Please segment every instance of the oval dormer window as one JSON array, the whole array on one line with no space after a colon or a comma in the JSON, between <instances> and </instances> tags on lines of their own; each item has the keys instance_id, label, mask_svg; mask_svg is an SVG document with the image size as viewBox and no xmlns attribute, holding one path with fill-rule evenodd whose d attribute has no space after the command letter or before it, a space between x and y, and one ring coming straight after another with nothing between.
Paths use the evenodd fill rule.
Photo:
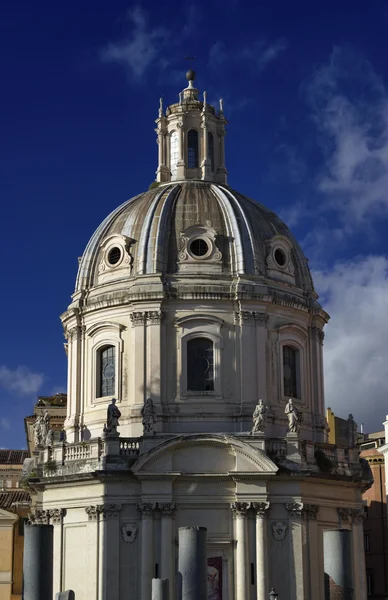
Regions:
<instances>
[{"instance_id":1,"label":"oval dormer window","mask_svg":"<svg viewBox=\"0 0 388 600\"><path fill-rule=\"evenodd\" d=\"M115 246L109 251L108 256L108 263L113 266L120 262L121 256L121 250L119 247Z\"/></svg>"}]
</instances>

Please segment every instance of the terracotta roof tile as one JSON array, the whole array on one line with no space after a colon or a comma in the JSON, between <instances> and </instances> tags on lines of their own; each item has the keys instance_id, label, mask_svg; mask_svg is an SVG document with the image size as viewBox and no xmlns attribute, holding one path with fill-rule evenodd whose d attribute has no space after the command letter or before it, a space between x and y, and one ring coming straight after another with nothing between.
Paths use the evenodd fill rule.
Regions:
<instances>
[{"instance_id":1,"label":"terracotta roof tile","mask_svg":"<svg viewBox=\"0 0 388 600\"><path fill-rule=\"evenodd\" d=\"M14 503L21 503L30 502L31 498L29 493L25 491L14 491L10 492L0 492L0 508L7 510L11 510Z\"/></svg>"},{"instance_id":2,"label":"terracotta roof tile","mask_svg":"<svg viewBox=\"0 0 388 600\"><path fill-rule=\"evenodd\" d=\"M24 459L28 457L28 450L16 450L2 449L0 452L0 464L23 464Z\"/></svg>"}]
</instances>

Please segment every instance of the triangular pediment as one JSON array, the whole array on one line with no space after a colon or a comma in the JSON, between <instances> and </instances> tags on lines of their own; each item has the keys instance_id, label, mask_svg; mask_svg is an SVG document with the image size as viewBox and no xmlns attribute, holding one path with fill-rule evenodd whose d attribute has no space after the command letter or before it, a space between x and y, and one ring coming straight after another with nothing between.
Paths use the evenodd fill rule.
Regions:
<instances>
[{"instance_id":1,"label":"triangular pediment","mask_svg":"<svg viewBox=\"0 0 388 600\"><path fill-rule=\"evenodd\" d=\"M215 476L252 475L275 475L278 468L268 457L264 452L235 437L226 435L213 435L202 434L198 435L190 435L178 436L160 444L141 456L132 468L135 475L149 474L182 475Z\"/></svg>"},{"instance_id":2,"label":"triangular pediment","mask_svg":"<svg viewBox=\"0 0 388 600\"><path fill-rule=\"evenodd\" d=\"M3 509L0 508L0 519L1 525L5 525L6 523L4 522L8 521L10 525L14 523L18 518L18 516L13 512Z\"/></svg>"}]
</instances>

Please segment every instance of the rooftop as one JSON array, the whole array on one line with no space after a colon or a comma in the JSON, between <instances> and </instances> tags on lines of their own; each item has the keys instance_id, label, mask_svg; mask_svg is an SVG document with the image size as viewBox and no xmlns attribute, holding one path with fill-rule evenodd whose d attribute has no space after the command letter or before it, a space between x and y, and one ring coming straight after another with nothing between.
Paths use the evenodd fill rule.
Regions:
<instances>
[{"instance_id":1,"label":"rooftop","mask_svg":"<svg viewBox=\"0 0 388 600\"><path fill-rule=\"evenodd\" d=\"M28 456L28 450L16 450L2 449L0 452L0 464L23 464L23 462Z\"/></svg>"}]
</instances>

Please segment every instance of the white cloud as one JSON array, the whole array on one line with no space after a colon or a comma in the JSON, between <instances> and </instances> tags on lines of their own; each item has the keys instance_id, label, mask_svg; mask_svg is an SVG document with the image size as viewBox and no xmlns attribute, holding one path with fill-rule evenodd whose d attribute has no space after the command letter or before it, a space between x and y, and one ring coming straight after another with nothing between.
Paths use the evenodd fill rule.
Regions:
<instances>
[{"instance_id":1,"label":"white cloud","mask_svg":"<svg viewBox=\"0 0 388 600\"><path fill-rule=\"evenodd\" d=\"M43 383L44 378L43 374L31 372L27 367L19 366L13 370L4 365L0 367L0 386L10 392L25 395L31 395L36 394Z\"/></svg>"},{"instance_id":2,"label":"white cloud","mask_svg":"<svg viewBox=\"0 0 388 600\"><path fill-rule=\"evenodd\" d=\"M131 27L131 31L128 38L116 43L110 43L102 52L102 57L104 61L111 62L116 62L125 67L133 78L139 80L156 60L158 57L160 49L166 44L169 35L166 29L160 26L153 28L149 27L146 14L141 7L137 6L128 11L128 17Z\"/></svg>"},{"instance_id":3,"label":"white cloud","mask_svg":"<svg viewBox=\"0 0 388 600\"><path fill-rule=\"evenodd\" d=\"M7 429L8 431L11 427L10 421L7 419L3 417L1 417L0 420L0 427L3 429Z\"/></svg>"},{"instance_id":4,"label":"white cloud","mask_svg":"<svg viewBox=\"0 0 388 600\"><path fill-rule=\"evenodd\" d=\"M283 52L288 47L288 43L285 39L281 38L268 45L264 39L257 40L252 46L243 48L240 54L241 58L251 60L255 62L260 73Z\"/></svg>"},{"instance_id":5,"label":"white cloud","mask_svg":"<svg viewBox=\"0 0 388 600\"><path fill-rule=\"evenodd\" d=\"M381 430L383 422L388 411L388 395L387 391L388 371L387 349L388 331L388 259L382 256L370 256L335 264L332 269L315 273L314 277L316 286L324 306L331 316L331 321L327 324L324 350L326 406L330 406L338 416L345 417L351 412L359 424L364 422L366 431Z\"/></svg>"},{"instance_id":6,"label":"white cloud","mask_svg":"<svg viewBox=\"0 0 388 600\"><path fill-rule=\"evenodd\" d=\"M128 10L127 14L129 25L129 35L120 41L109 43L101 52L101 57L104 62L114 62L124 67L130 77L136 81L141 81L153 67L155 77L176 62L177 47L190 37L197 33L201 15L197 5L190 4L184 8L184 18L178 17L176 21L169 23L168 28L162 24L153 27L150 23L146 11L140 6L135 6Z\"/></svg>"},{"instance_id":7,"label":"white cloud","mask_svg":"<svg viewBox=\"0 0 388 600\"><path fill-rule=\"evenodd\" d=\"M224 42L219 40L213 44L213 45L210 49L209 54L209 58L208 63L211 68L216 68L223 64L226 61L227 55L225 44Z\"/></svg>"},{"instance_id":8,"label":"white cloud","mask_svg":"<svg viewBox=\"0 0 388 600\"><path fill-rule=\"evenodd\" d=\"M325 157L325 164L317 180L317 187L320 193L324 194L326 206L339 212L345 233L353 233L360 225L364 226L374 218L388 213L388 93L382 81L374 71L370 63L359 56L352 48L334 48L329 63L317 71L308 88L308 97L313 108L315 122L318 128L320 145Z\"/></svg>"}]
</instances>

